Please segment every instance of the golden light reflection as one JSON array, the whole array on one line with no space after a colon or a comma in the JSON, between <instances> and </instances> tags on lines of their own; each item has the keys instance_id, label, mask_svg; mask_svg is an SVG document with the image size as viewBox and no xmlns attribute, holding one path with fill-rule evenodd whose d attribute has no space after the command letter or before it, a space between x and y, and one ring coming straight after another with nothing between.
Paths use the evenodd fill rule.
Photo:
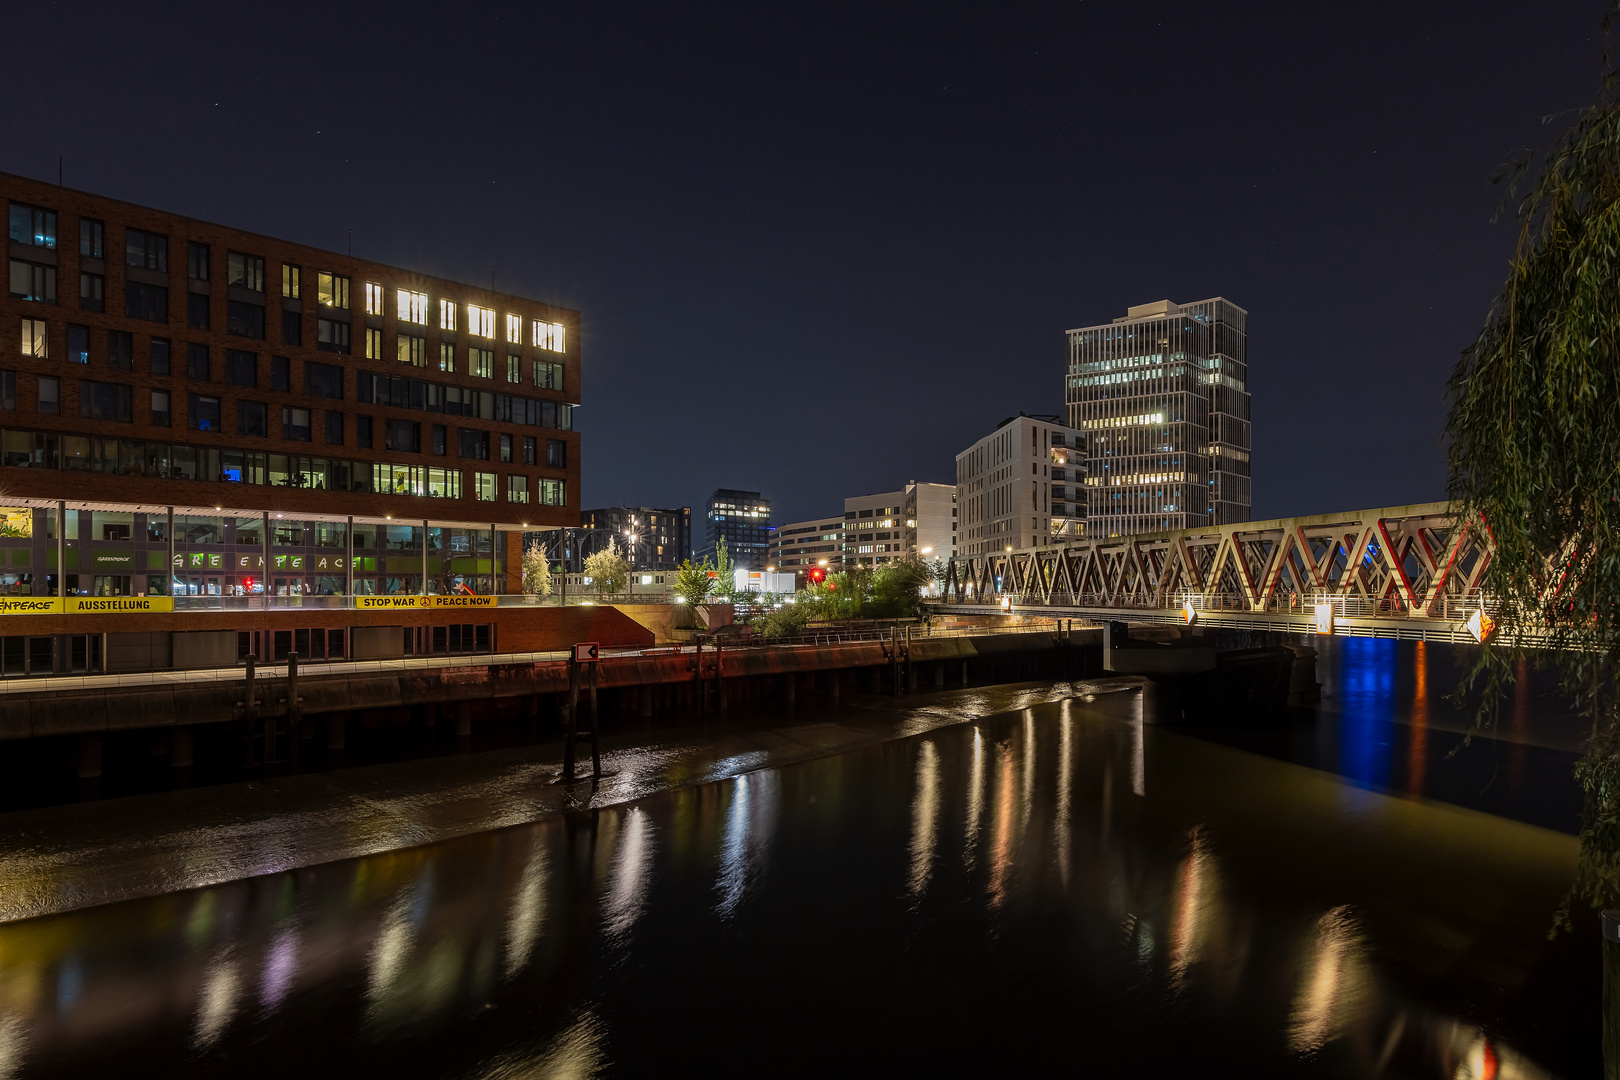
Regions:
<instances>
[{"instance_id":1,"label":"golden light reflection","mask_svg":"<svg viewBox=\"0 0 1620 1080\"><path fill-rule=\"evenodd\" d=\"M1011 866L1014 825L1014 762L1011 744L1003 743L998 745L996 806L991 845L991 857L989 893L991 911L998 910L1005 898L1006 880Z\"/></svg>"},{"instance_id":2,"label":"golden light reflection","mask_svg":"<svg viewBox=\"0 0 1620 1080\"><path fill-rule=\"evenodd\" d=\"M8 1080L20 1071L28 1049L27 1027L24 1018L13 1014L0 1015L0 1078Z\"/></svg>"},{"instance_id":3,"label":"golden light reflection","mask_svg":"<svg viewBox=\"0 0 1620 1080\"><path fill-rule=\"evenodd\" d=\"M1407 792L1414 796L1420 796L1423 791L1427 764L1426 751L1429 721L1427 689L1427 667L1426 642L1418 641L1415 646L1415 684L1411 715L1411 726L1407 774Z\"/></svg>"},{"instance_id":4,"label":"golden light reflection","mask_svg":"<svg viewBox=\"0 0 1620 1080\"><path fill-rule=\"evenodd\" d=\"M967 815L965 834L964 867L970 871L975 865L976 847L983 810L985 772L983 734L975 727L973 733L973 750L967 797Z\"/></svg>"},{"instance_id":5,"label":"golden light reflection","mask_svg":"<svg viewBox=\"0 0 1620 1080\"><path fill-rule=\"evenodd\" d=\"M1348 906L1339 906L1322 915L1315 924L1290 1017L1290 1048L1298 1054L1317 1051L1356 1018L1368 985L1362 940Z\"/></svg>"},{"instance_id":6,"label":"golden light reflection","mask_svg":"<svg viewBox=\"0 0 1620 1080\"><path fill-rule=\"evenodd\" d=\"M610 937L620 937L628 931L642 912L646 898L654 849L653 826L647 813L642 807L632 807L624 813L618 847L613 860L608 892L604 905L604 929Z\"/></svg>"},{"instance_id":7,"label":"golden light reflection","mask_svg":"<svg viewBox=\"0 0 1620 1080\"><path fill-rule=\"evenodd\" d=\"M594 1013L586 1011L538 1052L522 1051L504 1053L489 1061L475 1074L476 1080L586 1080L599 1074L606 1063L607 1026Z\"/></svg>"},{"instance_id":8,"label":"golden light reflection","mask_svg":"<svg viewBox=\"0 0 1620 1080\"><path fill-rule=\"evenodd\" d=\"M1019 831L1021 835L1028 826L1033 810L1035 777L1036 773L1036 732L1033 711L1026 710L1023 718L1022 765L1022 783Z\"/></svg>"},{"instance_id":9,"label":"golden light reflection","mask_svg":"<svg viewBox=\"0 0 1620 1080\"><path fill-rule=\"evenodd\" d=\"M217 954L206 972L199 995L197 1016L193 1036L193 1046L200 1049L209 1046L223 1034L235 1012L241 980L238 963L232 948L225 948Z\"/></svg>"},{"instance_id":10,"label":"golden light reflection","mask_svg":"<svg viewBox=\"0 0 1620 1080\"><path fill-rule=\"evenodd\" d=\"M1060 881L1064 889L1068 888L1070 877L1070 850L1071 796L1073 761L1073 720L1071 714L1071 700L1065 699L1061 705L1059 761L1054 831L1056 854Z\"/></svg>"},{"instance_id":11,"label":"golden light reflection","mask_svg":"<svg viewBox=\"0 0 1620 1080\"><path fill-rule=\"evenodd\" d=\"M411 917L415 889L405 888L399 892L385 914L368 960L367 994L368 1010L373 1017L391 993L404 970L406 961L414 946L415 928Z\"/></svg>"},{"instance_id":12,"label":"golden light reflection","mask_svg":"<svg viewBox=\"0 0 1620 1080\"><path fill-rule=\"evenodd\" d=\"M537 834L533 839L530 853L512 900L507 920L503 975L508 979L520 972L526 964L541 930L545 914L545 893L548 875L547 856L542 840Z\"/></svg>"},{"instance_id":13,"label":"golden light reflection","mask_svg":"<svg viewBox=\"0 0 1620 1080\"><path fill-rule=\"evenodd\" d=\"M1183 988L1188 968L1200 958L1209 919L1209 909L1213 903L1213 861L1203 829L1199 827L1193 829L1189 836L1189 852L1178 867L1176 893L1170 936L1169 976L1172 987L1178 990Z\"/></svg>"},{"instance_id":14,"label":"golden light reflection","mask_svg":"<svg viewBox=\"0 0 1620 1080\"><path fill-rule=\"evenodd\" d=\"M921 900L930 879L937 836L937 820L940 804L940 773L938 752L932 741L925 740L920 743L916 767L916 776L912 807L912 829L910 847L911 862L908 878L908 891L914 903Z\"/></svg>"}]
</instances>

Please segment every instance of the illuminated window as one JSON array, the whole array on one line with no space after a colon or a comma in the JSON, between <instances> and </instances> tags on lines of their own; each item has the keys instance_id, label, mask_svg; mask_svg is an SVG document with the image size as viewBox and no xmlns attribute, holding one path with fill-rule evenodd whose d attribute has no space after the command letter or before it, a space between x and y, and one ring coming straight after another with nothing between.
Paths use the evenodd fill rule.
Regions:
<instances>
[{"instance_id":1,"label":"illuminated window","mask_svg":"<svg viewBox=\"0 0 1620 1080\"><path fill-rule=\"evenodd\" d=\"M425 325L428 300L427 294L400 289L397 293L396 304L396 315L402 321Z\"/></svg>"},{"instance_id":2,"label":"illuminated window","mask_svg":"<svg viewBox=\"0 0 1620 1080\"><path fill-rule=\"evenodd\" d=\"M453 300L441 299L440 304L440 329L454 332L457 328L457 307Z\"/></svg>"},{"instance_id":3,"label":"illuminated window","mask_svg":"<svg viewBox=\"0 0 1620 1080\"><path fill-rule=\"evenodd\" d=\"M472 486L475 500L493 502L497 501L497 474L481 472L472 472L473 479Z\"/></svg>"},{"instance_id":4,"label":"illuminated window","mask_svg":"<svg viewBox=\"0 0 1620 1080\"><path fill-rule=\"evenodd\" d=\"M481 337L494 338L494 310L468 304L468 332Z\"/></svg>"},{"instance_id":5,"label":"illuminated window","mask_svg":"<svg viewBox=\"0 0 1620 1080\"><path fill-rule=\"evenodd\" d=\"M543 505L563 506L567 504L566 481L562 480L541 478L538 482L538 502Z\"/></svg>"},{"instance_id":6,"label":"illuminated window","mask_svg":"<svg viewBox=\"0 0 1620 1080\"><path fill-rule=\"evenodd\" d=\"M228 271L227 286L257 292L264 292L264 278L265 260L261 257L232 251L228 253L227 267ZM206 266L206 253L203 259Z\"/></svg>"},{"instance_id":7,"label":"illuminated window","mask_svg":"<svg viewBox=\"0 0 1620 1080\"><path fill-rule=\"evenodd\" d=\"M532 372L534 385L539 388L558 390L564 390L564 365L535 360L532 364Z\"/></svg>"},{"instance_id":8,"label":"illuminated window","mask_svg":"<svg viewBox=\"0 0 1620 1080\"><path fill-rule=\"evenodd\" d=\"M399 334L397 341L398 361L418 367L424 367L426 363L425 356L426 338L405 334Z\"/></svg>"},{"instance_id":9,"label":"illuminated window","mask_svg":"<svg viewBox=\"0 0 1620 1080\"><path fill-rule=\"evenodd\" d=\"M506 379L509 383L521 383L521 357L517 355L509 355L507 360Z\"/></svg>"},{"instance_id":10,"label":"illuminated window","mask_svg":"<svg viewBox=\"0 0 1620 1080\"><path fill-rule=\"evenodd\" d=\"M506 342L513 344L522 345L522 320L520 316L508 313L505 321L506 329Z\"/></svg>"},{"instance_id":11,"label":"illuminated window","mask_svg":"<svg viewBox=\"0 0 1620 1080\"><path fill-rule=\"evenodd\" d=\"M365 356L370 359L382 359L382 333L381 329L367 328L365 332Z\"/></svg>"},{"instance_id":12,"label":"illuminated window","mask_svg":"<svg viewBox=\"0 0 1620 1080\"><path fill-rule=\"evenodd\" d=\"M282 277L283 297L297 299L301 297L301 267L287 264L282 265Z\"/></svg>"},{"instance_id":13,"label":"illuminated window","mask_svg":"<svg viewBox=\"0 0 1620 1080\"><path fill-rule=\"evenodd\" d=\"M512 503L529 503L527 477L520 475L508 475L507 480L507 502Z\"/></svg>"},{"instance_id":14,"label":"illuminated window","mask_svg":"<svg viewBox=\"0 0 1620 1080\"><path fill-rule=\"evenodd\" d=\"M23 355L41 358L49 358L47 325L45 321L23 318L21 322L21 351Z\"/></svg>"},{"instance_id":15,"label":"illuminated window","mask_svg":"<svg viewBox=\"0 0 1620 1080\"><path fill-rule=\"evenodd\" d=\"M491 350L473 347L468 349L469 361L468 370L471 375L484 378L493 378L493 351Z\"/></svg>"},{"instance_id":16,"label":"illuminated window","mask_svg":"<svg viewBox=\"0 0 1620 1080\"><path fill-rule=\"evenodd\" d=\"M451 342L441 342L439 348L439 370L443 372L455 372L455 344Z\"/></svg>"},{"instance_id":17,"label":"illuminated window","mask_svg":"<svg viewBox=\"0 0 1620 1080\"><path fill-rule=\"evenodd\" d=\"M531 332L534 347L556 352L566 352L566 330L563 324L537 320L532 323Z\"/></svg>"},{"instance_id":18,"label":"illuminated window","mask_svg":"<svg viewBox=\"0 0 1620 1080\"><path fill-rule=\"evenodd\" d=\"M366 314L380 316L384 314L384 289L382 285L371 282L365 282L365 294Z\"/></svg>"},{"instance_id":19,"label":"illuminated window","mask_svg":"<svg viewBox=\"0 0 1620 1080\"><path fill-rule=\"evenodd\" d=\"M318 272L317 277L318 302L324 306L344 310L350 308L350 281L348 277L327 272Z\"/></svg>"}]
</instances>

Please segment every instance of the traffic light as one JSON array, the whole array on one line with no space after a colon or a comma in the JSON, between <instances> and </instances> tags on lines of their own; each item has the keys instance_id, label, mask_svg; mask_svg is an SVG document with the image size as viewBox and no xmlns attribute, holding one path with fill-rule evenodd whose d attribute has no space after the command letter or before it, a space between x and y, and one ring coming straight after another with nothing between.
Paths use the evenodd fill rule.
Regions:
<instances>
[{"instance_id":1,"label":"traffic light","mask_svg":"<svg viewBox=\"0 0 1620 1080\"><path fill-rule=\"evenodd\" d=\"M806 571L806 575L809 581L813 584L819 584L824 580L826 573L824 568L818 566L810 568Z\"/></svg>"}]
</instances>

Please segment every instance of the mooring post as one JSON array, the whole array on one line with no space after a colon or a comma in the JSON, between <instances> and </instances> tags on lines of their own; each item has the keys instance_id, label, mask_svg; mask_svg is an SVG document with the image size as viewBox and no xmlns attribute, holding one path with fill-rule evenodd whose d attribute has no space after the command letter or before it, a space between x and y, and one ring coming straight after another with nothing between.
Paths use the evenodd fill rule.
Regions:
<instances>
[{"instance_id":1,"label":"mooring post","mask_svg":"<svg viewBox=\"0 0 1620 1080\"><path fill-rule=\"evenodd\" d=\"M590 734L592 750L593 772L593 779L601 777L601 770L599 744L600 740L598 718L598 697L597 693L600 662L592 662L590 666L589 700L590 704Z\"/></svg>"},{"instance_id":2,"label":"mooring post","mask_svg":"<svg viewBox=\"0 0 1620 1080\"><path fill-rule=\"evenodd\" d=\"M1620 1080L1620 910L1609 909L1601 912L1603 963L1603 981L1601 998L1603 1067L1605 1080Z\"/></svg>"},{"instance_id":3,"label":"mooring post","mask_svg":"<svg viewBox=\"0 0 1620 1080\"><path fill-rule=\"evenodd\" d=\"M247 736L245 742L245 757L247 767L252 767L252 748L251 744L257 718L256 695L256 654L249 654L246 659L245 668L245 684L243 704L243 714Z\"/></svg>"},{"instance_id":4,"label":"mooring post","mask_svg":"<svg viewBox=\"0 0 1620 1080\"><path fill-rule=\"evenodd\" d=\"M714 681L718 712L722 714L726 712L727 704L723 680L723 647L721 642L717 639L715 643L715 672Z\"/></svg>"},{"instance_id":5,"label":"mooring post","mask_svg":"<svg viewBox=\"0 0 1620 1080\"><path fill-rule=\"evenodd\" d=\"M569 661L569 695L566 707L566 728L564 762L562 777L570 781L574 775L577 711L579 692L579 663L572 657Z\"/></svg>"},{"instance_id":6,"label":"mooring post","mask_svg":"<svg viewBox=\"0 0 1620 1080\"><path fill-rule=\"evenodd\" d=\"M290 757L293 763L297 763L298 753L298 744L301 722L301 710L298 691L298 668L299 658L297 652L289 652L288 659L287 714L290 746ZM267 734L273 741L274 731L272 719L271 726L267 728Z\"/></svg>"}]
</instances>

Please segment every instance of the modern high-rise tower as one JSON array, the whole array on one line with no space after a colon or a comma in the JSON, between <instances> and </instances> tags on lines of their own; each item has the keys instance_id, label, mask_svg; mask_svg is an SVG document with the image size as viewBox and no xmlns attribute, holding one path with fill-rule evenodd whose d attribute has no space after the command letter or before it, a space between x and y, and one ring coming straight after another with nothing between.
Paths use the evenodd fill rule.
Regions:
<instances>
[{"instance_id":1,"label":"modern high-rise tower","mask_svg":"<svg viewBox=\"0 0 1620 1080\"><path fill-rule=\"evenodd\" d=\"M1246 311L1221 297L1185 304L1163 301L1129 308L1127 315L1108 324L1069 330L1066 393L1069 424L1087 438L1087 535L1103 537L1250 520L1250 407L1246 363Z\"/></svg>"}]
</instances>

